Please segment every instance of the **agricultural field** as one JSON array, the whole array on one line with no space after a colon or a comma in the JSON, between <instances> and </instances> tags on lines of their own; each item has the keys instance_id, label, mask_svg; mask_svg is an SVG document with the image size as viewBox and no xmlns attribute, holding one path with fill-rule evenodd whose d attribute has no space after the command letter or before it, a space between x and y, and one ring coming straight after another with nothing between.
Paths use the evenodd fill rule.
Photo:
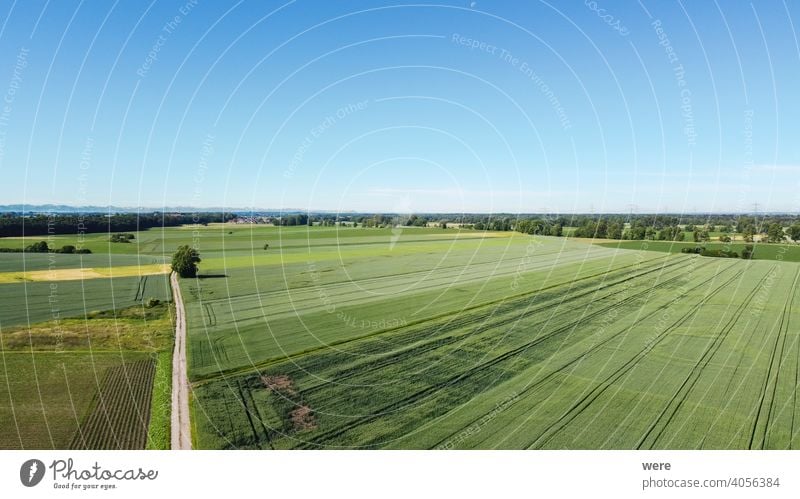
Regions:
<instances>
[{"instance_id":1,"label":"agricultural field","mask_svg":"<svg viewBox=\"0 0 800 499\"><path fill-rule=\"evenodd\" d=\"M733 251L741 255L745 247L750 244L741 242L729 243L712 242L708 243L659 241L603 241L595 244L603 247L675 253L680 253L683 248L693 248L697 246L703 246L710 250L716 249ZM784 243L754 243L753 259L779 261L800 262L800 245L788 241Z\"/></svg>"},{"instance_id":2,"label":"agricultural field","mask_svg":"<svg viewBox=\"0 0 800 499\"><path fill-rule=\"evenodd\" d=\"M27 271L38 271L61 270L81 268L108 268L114 266L123 266L127 267L150 263L163 263L163 259L159 257L153 257L141 258L137 255L131 254L60 254L20 253L0 253L0 274L15 273Z\"/></svg>"},{"instance_id":3,"label":"agricultural field","mask_svg":"<svg viewBox=\"0 0 800 499\"><path fill-rule=\"evenodd\" d=\"M136 244L116 244L109 253L108 234L86 235L86 244L94 247L93 254L19 253L0 253L0 408L0 448L119 449L168 448L171 353L174 331L170 289L165 266L167 258L157 252L138 254ZM23 247L43 238L0 238L0 247ZM78 242L75 236L54 236L48 241L51 248ZM152 244L161 234L142 232L140 237Z\"/></svg>"},{"instance_id":4,"label":"agricultural field","mask_svg":"<svg viewBox=\"0 0 800 499\"><path fill-rule=\"evenodd\" d=\"M164 301L170 299L169 283L166 274L111 278L95 278L68 280L12 283L0 283L0 327L5 328L38 323L55 319L68 318L82 318L89 313L127 308L152 298Z\"/></svg>"},{"instance_id":5,"label":"agricultural field","mask_svg":"<svg viewBox=\"0 0 800 499\"><path fill-rule=\"evenodd\" d=\"M116 365L107 369L99 386L88 415L84 417L69 446L74 449L143 449L147 442L151 399L155 369L155 362L152 358Z\"/></svg>"},{"instance_id":6,"label":"agricultural field","mask_svg":"<svg viewBox=\"0 0 800 499\"><path fill-rule=\"evenodd\" d=\"M82 434L90 438L89 428L81 429L97 403L97 394L111 372L127 374L128 367L138 362L152 363L151 354L134 352L40 352L10 351L4 350L0 360L0 447L6 449L63 449L84 447L75 443L75 437ZM109 437L110 427L102 422L96 422L97 435L106 435L108 446L102 448L136 448L126 446L127 442ZM125 409L135 399L127 395L137 389L136 380L132 377L118 388L119 395L123 398L121 408ZM128 413L137 414L129 406Z\"/></svg>"},{"instance_id":7,"label":"agricultural field","mask_svg":"<svg viewBox=\"0 0 800 499\"><path fill-rule=\"evenodd\" d=\"M0 253L0 275L22 275L20 280L0 283L0 343L6 379L0 381L0 446L7 448L168 448L172 321L168 275L147 270L166 263L179 245L195 244L202 258L198 278L180 280L187 313L193 443L196 448L300 449L309 448L589 448L655 448L784 449L800 445L795 425L797 374L800 370L800 327L797 320L800 259L793 245L756 245L756 261L679 254L684 244L639 241L592 244L588 241L447 228L284 227L214 224L204 227L178 227L137 232L131 243L111 243L107 234L84 236L92 255L48 255ZM85 278L52 280L53 271L92 270ZM56 236L52 245L75 244L74 236ZM38 374L37 391L18 384ZM5 238L0 247L37 241ZM34 280L35 272L49 273L42 282ZM54 283L58 302L50 303Z\"/></svg>"},{"instance_id":8,"label":"agricultural field","mask_svg":"<svg viewBox=\"0 0 800 499\"><path fill-rule=\"evenodd\" d=\"M198 448L371 448L646 449L653 448L782 449L800 446L800 435L794 423L797 411L796 374L800 368L800 324L797 319L800 264L775 260L734 260L606 247L560 238L429 229L427 233L332 229L311 230L304 228L274 229L283 245L225 261L204 260L201 269L206 278L182 281L188 310L190 375L194 383L193 423Z\"/></svg>"},{"instance_id":9,"label":"agricultural field","mask_svg":"<svg viewBox=\"0 0 800 499\"><path fill-rule=\"evenodd\" d=\"M5 328L0 331L0 366L0 447L5 448L52 448L129 449L144 448L150 431L163 433L164 420L150 421L153 399L163 404L163 397L154 392L156 368L160 364L169 365L169 355L165 359L161 352L170 352L173 329L169 304L161 303L150 307L136 306L85 313L81 318L67 318ZM168 370L159 377L170 379L171 374Z\"/></svg>"},{"instance_id":10,"label":"agricultural field","mask_svg":"<svg viewBox=\"0 0 800 499\"><path fill-rule=\"evenodd\" d=\"M355 229L339 230L348 234L335 244L324 244L335 230L313 229L312 236L323 235L310 246L289 238L274 253L271 245L266 255L228 258L219 263L211 258L202 262L200 279L183 281L189 329L190 376L197 379L284 359L288 356L338 344L375 333L458 313L522 293L521 285L564 283L605 272L610 262L603 260L618 252L557 238L537 240L513 233L460 232L425 229L396 237L388 230ZM664 258L656 254L637 255L632 253L615 260L615 265L633 265L640 258ZM308 237L306 228L286 231Z\"/></svg>"}]
</instances>

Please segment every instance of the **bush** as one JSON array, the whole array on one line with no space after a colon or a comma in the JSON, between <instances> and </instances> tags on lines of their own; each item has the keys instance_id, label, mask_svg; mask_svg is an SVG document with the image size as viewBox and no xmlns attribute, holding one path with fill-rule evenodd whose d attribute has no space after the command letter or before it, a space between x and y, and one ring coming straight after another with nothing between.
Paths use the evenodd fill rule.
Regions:
<instances>
[{"instance_id":1,"label":"bush","mask_svg":"<svg viewBox=\"0 0 800 499\"><path fill-rule=\"evenodd\" d=\"M739 258L738 253L727 250L718 250L716 249L712 250L708 250L704 248L701 252L701 256L713 257L724 258Z\"/></svg>"},{"instance_id":2,"label":"bush","mask_svg":"<svg viewBox=\"0 0 800 499\"><path fill-rule=\"evenodd\" d=\"M25 252L40 253L45 253L49 252L49 248L46 241L42 241L26 246L24 250Z\"/></svg>"},{"instance_id":3,"label":"bush","mask_svg":"<svg viewBox=\"0 0 800 499\"><path fill-rule=\"evenodd\" d=\"M110 242L121 243L128 243L135 238L134 234L130 233L118 233L116 234L112 234L110 238Z\"/></svg>"},{"instance_id":4,"label":"bush","mask_svg":"<svg viewBox=\"0 0 800 499\"><path fill-rule=\"evenodd\" d=\"M153 297L150 297L145 303L145 307L148 308L152 308L158 306L162 302L158 299Z\"/></svg>"},{"instance_id":5,"label":"bush","mask_svg":"<svg viewBox=\"0 0 800 499\"><path fill-rule=\"evenodd\" d=\"M699 246L691 248L684 248L680 251L683 253L694 254L698 254L702 256L708 257L729 258L737 258L739 257L738 253L731 251L723 249L708 249L703 246Z\"/></svg>"}]
</instances>

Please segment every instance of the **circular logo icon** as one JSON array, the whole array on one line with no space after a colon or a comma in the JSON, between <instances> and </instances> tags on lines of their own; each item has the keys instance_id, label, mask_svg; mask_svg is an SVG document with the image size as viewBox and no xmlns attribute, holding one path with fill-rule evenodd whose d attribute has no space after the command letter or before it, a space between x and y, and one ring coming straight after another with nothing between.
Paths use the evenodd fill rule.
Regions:
<instances>
[{"instance_id":1,"label":"circular logo icon","mask_svg":"<svg viewBox=\"0 0 800 499\"><path fill-rule=\"evenodd\" d=\"M20 471L20 479L23 485L27 487L33 487L40 483L44 476L45 472L45 466L43 462L37 459L30 459L22 464Z\"/></svg>"}]
</instances>

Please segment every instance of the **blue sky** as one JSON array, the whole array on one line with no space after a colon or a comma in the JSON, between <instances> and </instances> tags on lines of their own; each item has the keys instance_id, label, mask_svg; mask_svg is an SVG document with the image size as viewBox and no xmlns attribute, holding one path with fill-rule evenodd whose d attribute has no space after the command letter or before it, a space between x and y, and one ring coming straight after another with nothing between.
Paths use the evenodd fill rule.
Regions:
<instances>
[{"instance_id":1,"label":"blue sky","mask_svg":"<svg viewBox=\"0 0 800 499\"><path fill-rule=\"evenodd\" d=\"M800 7L785 2L583 2L456 1L421 5L390 1L126 2L94 1L0 2L0 173L0 205L23 202L157 207L174 205L415 212L660 212L731 211L800 211L800 95L796 90L800 75Z\"/></svg>"}]
</instances>

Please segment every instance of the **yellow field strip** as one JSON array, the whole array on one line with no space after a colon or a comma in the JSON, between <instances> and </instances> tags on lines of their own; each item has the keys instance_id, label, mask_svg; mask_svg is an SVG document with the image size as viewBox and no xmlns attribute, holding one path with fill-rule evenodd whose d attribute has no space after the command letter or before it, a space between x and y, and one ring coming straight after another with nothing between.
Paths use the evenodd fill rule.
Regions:
<instances>
[{"instance_id":1,"label":"yellow field strip","mask_svg":"<svg viewBox=\"0 0 800 499\"><path fill-rule=\"evenodd\" d=\"M43 281L47 282L52 281L82 280L100 278L126 277L143 275L164 274L170 271L170 264L148 264L144 265L65 269L41 270L22 272L0 272L0 283L10 283L26 281L30 282Z\"/></svg>"}]
</instances>

